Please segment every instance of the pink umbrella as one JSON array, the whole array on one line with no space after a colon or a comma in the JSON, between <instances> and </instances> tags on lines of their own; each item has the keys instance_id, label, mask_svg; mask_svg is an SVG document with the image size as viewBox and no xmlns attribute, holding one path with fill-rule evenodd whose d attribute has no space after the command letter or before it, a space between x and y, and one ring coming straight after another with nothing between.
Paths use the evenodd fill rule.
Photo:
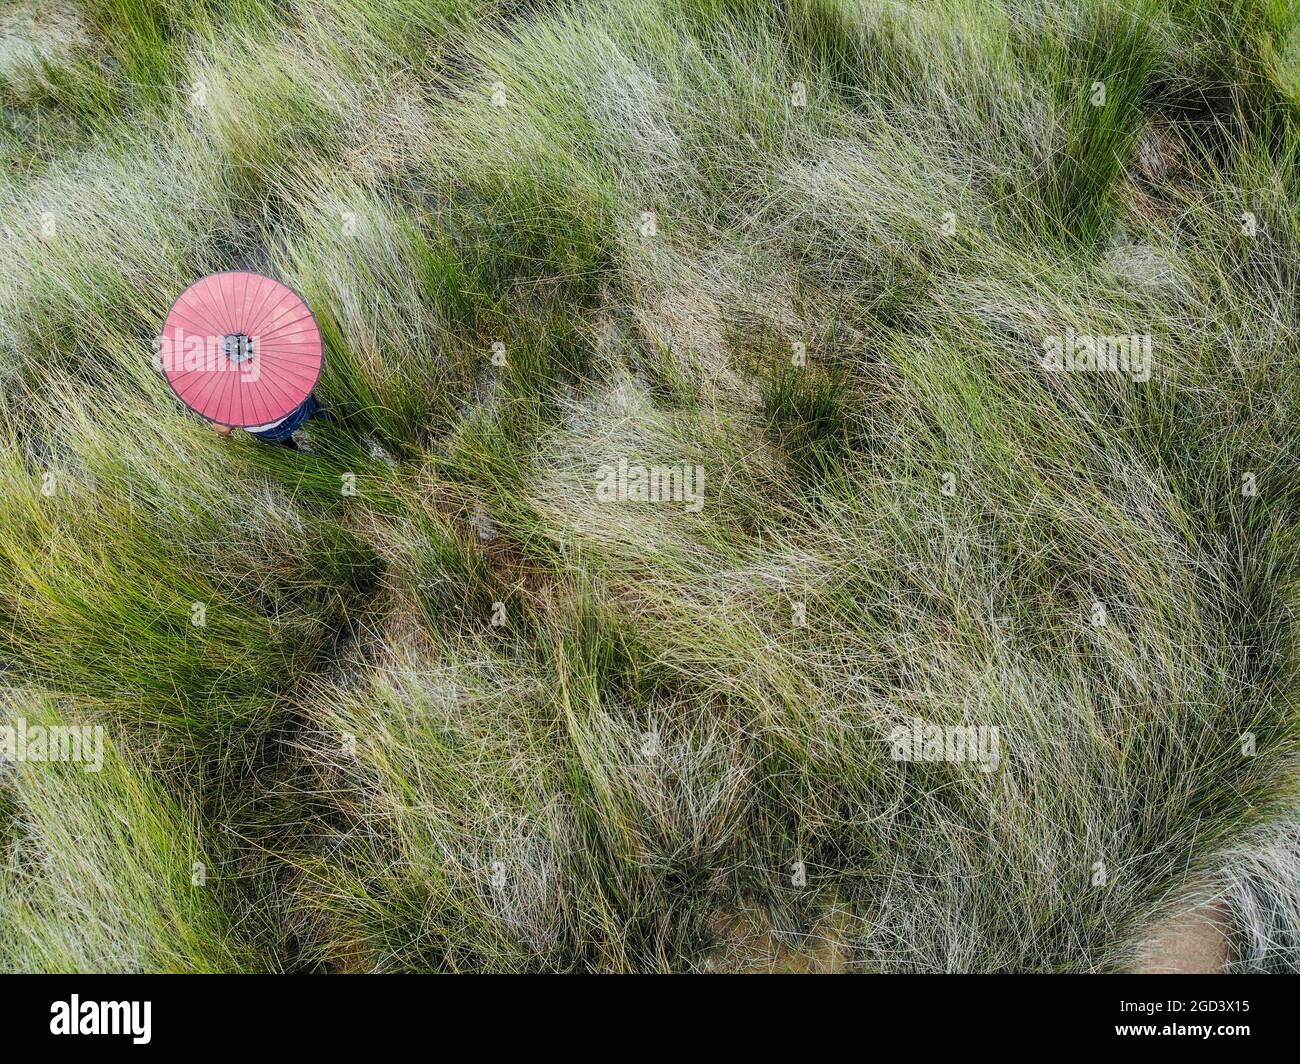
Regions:
<instances>
[{"instance_id":1,"label":"pink umbrella","mask_svg":"<svg viewBox=\"0 0 1300 1064\"><path fill-rule=\"evenodd\" d=\"M160 341L161 367L170 385L184 403L206 419L229 426L258 426L276 422L294 411L311 394L321 371L324 350L319 329L306 301L286 285L257 273L230 271L208 275L187 288L176 301L167 318Z\"/></svg>"}]
</instances>

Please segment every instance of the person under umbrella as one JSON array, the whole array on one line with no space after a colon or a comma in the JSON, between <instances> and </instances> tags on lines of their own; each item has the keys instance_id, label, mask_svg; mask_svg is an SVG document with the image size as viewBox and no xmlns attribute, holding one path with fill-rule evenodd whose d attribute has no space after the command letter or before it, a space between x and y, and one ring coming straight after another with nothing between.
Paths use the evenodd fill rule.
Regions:
<instances>
[{"instance_id":1,"label":"person under umbrella","mask_svg":"<svg viewBox=\"0 0 1300 1064\"><path fill-rule=\"evenodd\" d=\"M312 417L333 420L313 393L324 361L320 330L304 299L283 283L251 272L229 271L203 277L180 294L167 318L159 344L161 368L174 392L188 407L211 422L220 434L228 436L239 427L264 441L293 447L293 434Z\"/></svg>"}]
</instances>

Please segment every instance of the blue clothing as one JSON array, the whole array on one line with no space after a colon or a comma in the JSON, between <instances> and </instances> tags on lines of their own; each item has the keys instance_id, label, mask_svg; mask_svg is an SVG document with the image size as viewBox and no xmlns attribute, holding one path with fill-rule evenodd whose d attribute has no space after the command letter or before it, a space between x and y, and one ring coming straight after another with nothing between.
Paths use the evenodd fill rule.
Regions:
<instances>
[{"instance_id":1,"label":"blue clothing","mask_svg":"<svg viewBox=\"0 0 1300 1064\"><path fill-rule=\"evenodd\" d=\"M268 429L249 433L269 443L280 443L286 441L304 424L321 410L321 405L313 393L297 408L280 422Z\"/></svg>"}]
</instances>

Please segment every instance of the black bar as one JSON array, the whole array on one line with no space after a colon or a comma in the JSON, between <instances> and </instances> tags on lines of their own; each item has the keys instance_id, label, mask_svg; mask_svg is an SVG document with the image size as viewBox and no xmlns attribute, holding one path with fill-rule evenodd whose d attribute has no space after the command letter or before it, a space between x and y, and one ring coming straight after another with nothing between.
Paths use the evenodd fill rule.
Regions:
<instances>
[{"instance_id":1,"label":"black bar","mask_svg":"<svg viewBox=\"0 0 1300 1064\"><path fill-rule=\"evenodd\" d=\"M1221 1052L1258 1038L1280 1039L1293 1031L1296 984L1288 980L1228 975L1189 979L1166 976L872 976L837 982L705 975L706 985L669 977L638 976L619 979L468 976L91 976L0 977L5 1040L9 1049L77 1048L94 1052L110 1041L130 1050L174 1049L208 1053L234 1049L285 1050L404 1047L415 1041L443 1048L475 1043L493 1055L512 1044L536 1054L561 1046L596 1045L611 1025L640 1032L634 1042L610 1045L613 1054L657 1044L665 1049L692 1030L691 1040L742 1045L757 1037L765 1050L803 1043L809 1052L849 1029L863 1050L1008 1047L1081 1049L1124 1044L1202 1042ZM132 1015L143 1022L148 1001L147 1042L137 1043L141 1021L120 1034L51 1033L69 1012L75 994L87 1027ZM135 1014L98 1008L100 1002L139 1003ZM1209 1026L1212 1033L1179 1031Z\"/></svg>"}]
</instances>

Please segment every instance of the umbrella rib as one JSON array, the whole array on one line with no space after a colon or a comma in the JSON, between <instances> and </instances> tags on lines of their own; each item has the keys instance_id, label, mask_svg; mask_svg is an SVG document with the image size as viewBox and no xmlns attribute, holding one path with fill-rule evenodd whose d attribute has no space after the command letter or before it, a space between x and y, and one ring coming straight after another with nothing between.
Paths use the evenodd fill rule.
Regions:
<instances>
[{"instance_id":1,"label":"umbrella rib","mask_svg":"<svg viewBox=\"0 0 1300 1064\"><path fill-rule=\"evenodd\" d=\"M227 280L231 275L223 273L215 286L224 311L224 321L230 326L224 331L228 333L238 331L237 317L229 301L227 287Z\"/></svg>"},{"instance_id":2,"label":"umbrella rib","mask_svg":"<svg viewBox=\"0 0 1300 1064\"><path fill-rule=\"evenodd\" d=\"M215 395L217 386L220 382L220 374L210 371L195 371L199 376L192 393L195 397L193 401L185 400L189 405L198 412L206 416L205 411L211 409L210 399ZM180 393L178 388L178 392L184 399L184 393Z\"/></svg>"},{"instance_id":3,"label":"umbrella rib","mask_svg":"<svg viewBox=\"0 0 1300 1064\"><path fill-rule=\"evenodd\" d=\"M204 317L198 316L188 307L183 309L178 307L173 309L167 324L178 323L188 327L192 326L195 333L202 335L212 335L212 323Z\"/></svg>"},{"instance_id":4,"label":"umbrella rib","mask_svg":"<svg viewBox=\"0 0 1300 1064\"><path fill-rule=\"evenodd\" d=\"M185 312L192 315L197 322L205 329L209 336L217 326L217 320L209 309L204 304L199 293L195 292L191 296L191 301L184 303Z\"/></svg>"},{"instance_id":5,"label":"umbrella rib","mask_svg":"<svg viewBox=\"0 0 1300 1064\"><path fill-rule=\"evenodd\" d=\"M252 336L256 333L264 317L264 313L269 300L276 291L278 282L273 281L260 275L256 275L258 279L258 289L250 305L246 331Z\"/></svg>"},{"instance_id":6,"label":"umbrella rib","mask_svg":"<svg viewBox=\"0 0 1300 1064\"><path fill-rule=\"evenodd\" d=\"M287 417L300 403L292 402L292 398L291 394L287 394L280 388L280 382L273 377L264 377L263 380L268 391L273 391L277 397L281 405L285 408L285 412L280 418Z\"/></svg>"},{"instance_id":7,"label":"umbrella rib","mask_svg":"<svg viewBox=\"0 0 1300 1064\"><path fill-rule=\"evenodd\" d=\"M224 335L223 318L208 289L210 286L201 287L194 286L196 299L207 312L209 325L213 328L212 336Z\"/></svg>"},{"instance_id":8,"label":"umbrella rib","mask_svg":"<svg viewBox=\"0 0 1300 1064\"><path fill-rule=\"evenodd\" d=\"M236 317L235 328L238 333L247 333L244 327L247 311L248 274L242 272L235 275L236 305Z\"/></svg>"},{"instance_id":9,"label":"umbrella rib","mask_svg":"<svg viewBox=\"0 0 1300 1064\"><path fill-rule=\"evenodd\" d=\"M260 333L263 339L273 339L286 333L307 331L318 332L314 318L308 309L306 313L289 321L278 320L274 322L272 331ZM310 327L300 327L296 329L289 328L305 321L310 322Z\"/></svg>"}]
</instances>

